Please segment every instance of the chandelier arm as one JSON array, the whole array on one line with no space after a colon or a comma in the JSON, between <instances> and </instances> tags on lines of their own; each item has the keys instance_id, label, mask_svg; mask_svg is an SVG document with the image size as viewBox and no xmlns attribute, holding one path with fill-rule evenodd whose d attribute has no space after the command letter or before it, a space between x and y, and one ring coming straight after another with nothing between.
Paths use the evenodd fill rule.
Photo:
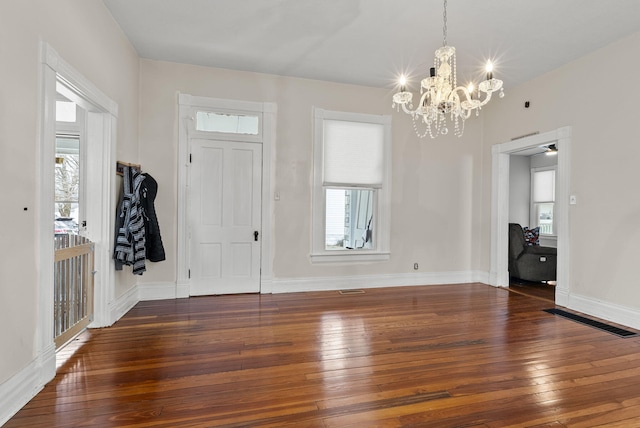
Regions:
<instances>
[{"instance_id":1,"label":"chandelier arm","mask_svg":"<svg viewBox=\"0 0 640 428\"><path fill-rule=\"evenodd\" d=\"M404 104L401 104L402 109L406 114L413 115L417 112L417 108L416 110L412 110L408 108L407 107L407 103L402 103Z\"/></svg>"},{"instance_id":2,"label":"chandelier arm","mask_svg":"<svg viewBox=\"0 0 640 428\"><path fill-rule=\"evenodd\" d=\"M483 100L478 99L480 102L479 106L483 106L487 104L491 99L492 95L493 92L484 92L486 95L485 99Z\"/></svg>"},{"instance_id":3,"label":"chandelier arm","mask_svg":"<svg viewBox=\"0 0 640 428\"><path fill-rule=\"evenodd\" d=\"M457 96L459 101L461 97L457 93L460 92L464 95L464 99L461 100L464 101L471 101L472 97L467 88L462 86L458 86L452 91L451 96L453 96L453 94L456 94L456 98Z\"/></svg>"}]
</instances>

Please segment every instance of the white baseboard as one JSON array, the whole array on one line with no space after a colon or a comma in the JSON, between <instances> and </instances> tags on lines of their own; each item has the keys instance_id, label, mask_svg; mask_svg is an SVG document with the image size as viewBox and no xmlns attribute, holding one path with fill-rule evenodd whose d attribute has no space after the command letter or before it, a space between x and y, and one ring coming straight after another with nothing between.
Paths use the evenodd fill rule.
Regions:
<instances>
[{"instance_id":1,"label":"white baseboard","mask_svg":"<svg viewBox=\"0 0 640 428\"><path fill-rule=\"evenodd\" d=\"M138 286L134 286L129 289L118 298L112 302L109 303L109 314L111 323L110 326L114 323L127 313L139 301L138 296Z\"/></svg>"},{"instance_id":2,"label":"white baseboard","mask_svg":"<svg viewBox=\"0 0 640 428\"><path fill-rule=\"evenodd\" d=\"M189 282L185 281L184 282L178 281L176 285L176 292L177 298L188 298L190 295L190 286Z\"/></svg>"},{"instance_id":3,"label":"white baseboard","mask_svg":"<svg viewBox=\"0 0 640 428\"><path fill-rule=\"evenodd\" d=\"M305 278L271 279L271 285L272 293L279 293L313 291L327 291L360 288L378 288L383 287L451 284L477 282L488 283L489 276L488 272L476 271L460 271L454 272L409 273L401 274L369 275Z\"/></svg>"},{"instance_id":4,"label":"white baseboard","mask_svg":"<svg viewBox=\"0 0 640 428\"><path fill-rule=\"evenodd\" d=\"M572 310L629 327L640 330L640 311L636 309L616 304L585 296L572 293L567 293L566 298L562 299L564 304L561 304L556 297L556 304L560 305Z\"/></svg>"},{"instance_id":5,"label":"white baseboard","mask_svg":"<svg viewBox=\"0 0 640 428\"><path fill-rule=\"evenodd\" d=\"M565 288L556 287L555 294L555 302L556 306L560 306L567 307L569 306L569 294L567 289Z\"/></svg>"},{"instance_id":6,"label":"white baseboard","mask_svg":"<svg viewBox=\"0 0 640 428\"><path fill-rule=\"evenodd\" d=\"M162 300L167 299L173 299L183 297L188 297L188 292L186 296L180 296L178 292L178 288L175 282L159 282L155 283L148 283L138 284L138 297L140 301Z\"/></svg>"},{"instance_id":7,"label":"white baseboard","mask_svg":"<svg viewBox=\"0 0 640 428\"><path fill-rule=\"evenodd\" d=\"M260 289L260 293L263 294L272 294L273 292L273 285L274 283L272 278L267 278L263 276L261 279Z\"/></svg>"},{"instance_id":8,"label":"white baseboard","mask_svg":"<svg viewBox=\"0 0 640 428\"><path fill-rule=\"evenodd\" d=\"M56 365L55 356L55 345L52 343L44 352L30 363L30 364L0 385L0 426L2 426L36 395L48 382L54 378Z\"/></svg>"},{"instance_id":9,"label":"white baseboard","mask_svg":"<svg viewBox=\"0 0 640 428\"><path fill-rule=\"evenodd\" d=\"M187 282L182 283L166 282L158 282L156 283L143 283L137 285L138 291L138 297L139 301L144 301L159 300L181 298L187 298L190 296L189 283ZM261 279L261 294L268 294L272 293L272 279L263 277Z\"/></svg>"}]
</instances>

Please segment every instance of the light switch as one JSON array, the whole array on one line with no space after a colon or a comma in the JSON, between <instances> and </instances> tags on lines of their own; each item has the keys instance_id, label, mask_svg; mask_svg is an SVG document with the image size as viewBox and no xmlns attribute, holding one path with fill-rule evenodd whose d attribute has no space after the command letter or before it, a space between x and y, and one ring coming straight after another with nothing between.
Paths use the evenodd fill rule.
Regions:
<instances>
[{"instance_id":1,"label":"light switch","mask_svg":"<svg viewBox=\"0 0 640 428\"><path fill-rule=\"evenodd\" d=\"M576 195L570 195L570 199L569 201L570 205L576 205L577 203L577 199Z\"/></svg>"},{"instance_id":2,"label":"light switch","mask_svg":"<svg viewBox=\"0 0 640 428\"><path fill-rule=\"evenodd\" d=\"M280 194L277 190L274 194L274 199L275 201L279 201L280 199Z\"/></svg>"}]
</instances>

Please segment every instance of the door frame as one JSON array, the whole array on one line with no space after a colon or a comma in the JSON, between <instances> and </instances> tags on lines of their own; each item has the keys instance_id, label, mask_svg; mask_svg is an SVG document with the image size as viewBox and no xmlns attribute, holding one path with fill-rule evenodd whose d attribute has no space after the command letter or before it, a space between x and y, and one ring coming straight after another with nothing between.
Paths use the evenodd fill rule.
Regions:
<instances>
[{"instance_id":1,"label":"door frame","mask_svg":"<svg viewBox=\"0 0 640 428\"><path fill-rule=\"evenodd\" d=\"M46 42L40 42L39 115L38 144L39 155L36 159L36 170L39 174L36 200L39 205L37 212L37 236L38 248L36 265L41 267L38 271L38 333L36 350L43 360L40 364L49 372L55 373L55 349L53 331L54 242L53 238L54 168L56 128L55 104L58 83L62 83L68 90L67 94L83 107L87 114L86 138L87 142L87 169L96 172L86 176L86 194L92 197L86 201L87 211L85 215L87 222L86 236L95 243L94 318L90 327L101 327L111 325L115 320L109 305L114 299L114 279L111 255L113 236L115 189L115 175L114 171L117 128L118 105L69 64Z\"/></svg>"},{"instance_id":2,"label":"door frame","mask_svg":"<svg viewBox=\"0 0 640 428\"><path fill-rule=\"evenodd\" d=\"M492 146L492 185L491 208L491 269L489 279L491 285L501 287L509 287L508 260L508 230L506 226L509 222L509 167L511 154L526 149L555 143L558 149L556 215L558 234L557 279L555 300L556 304L564 306L568 303L570 274L569 225L569 207L571 135L571 127L568 126L544 133L534 135Z\"/></svg>"},{"instance_id":3,"label":"door frame","mask_svg":"<svg viewBox=\"0 0 640 428\"><path fill-rule=\"evenodd\" d=\"M277 108L276 103L243 101L202 97L178 93L178 200L177 231L177 268L176 297L181 298L189 297L190 290L189 267L189 202L188 198L190 174L190 154L189 139L195 136L195 122L194 111L199 108L234 113L241 112L260 115L262 119L261 133L257 136L235 134L231 137L227 134L211 133L207 136L198 135L198 137L227 140L254 142L262 144L262 178L261 211L261 260L260 293L272 293L273 204L275 164L276 119Z\"/></svg>"}]
</instances>

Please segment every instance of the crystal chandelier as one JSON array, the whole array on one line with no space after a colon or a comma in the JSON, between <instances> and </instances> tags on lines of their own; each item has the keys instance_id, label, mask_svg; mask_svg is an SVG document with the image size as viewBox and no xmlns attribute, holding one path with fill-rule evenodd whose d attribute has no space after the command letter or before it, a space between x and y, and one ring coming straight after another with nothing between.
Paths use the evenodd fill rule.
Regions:
<instances>
[{"instance_id":1,"label":"crystal chandelier","mask_svg":"<svg viewBox=\"0 0 640 428\"><path fill-rule=\"evenodd\" d=\"M467 87L457 86L455 47L447 45L447 0L444 0L443 24L443 46L435 51L434 67L430 68L430 75L421 81L421 96L417 107L414 111L412 100L413 94L406 90L406 80L403 75L400 79L400 92L393 95L393 107L399 111L400 106L405 113L411 115L416 133L421 139L429 134L431 138L449 133L448 122L453 124L455 136L461 137L464 131L464 123L474 109L477 116L481 107L489 102L493 92L499 91L499 98L504 97L502 80L493 78L493 68L491 62L486 63L486 79L479 84L476 92L472 83ZM417 129L419 120L426 124L426 130L422 133Z\"/></svg>"}]
</instances>

